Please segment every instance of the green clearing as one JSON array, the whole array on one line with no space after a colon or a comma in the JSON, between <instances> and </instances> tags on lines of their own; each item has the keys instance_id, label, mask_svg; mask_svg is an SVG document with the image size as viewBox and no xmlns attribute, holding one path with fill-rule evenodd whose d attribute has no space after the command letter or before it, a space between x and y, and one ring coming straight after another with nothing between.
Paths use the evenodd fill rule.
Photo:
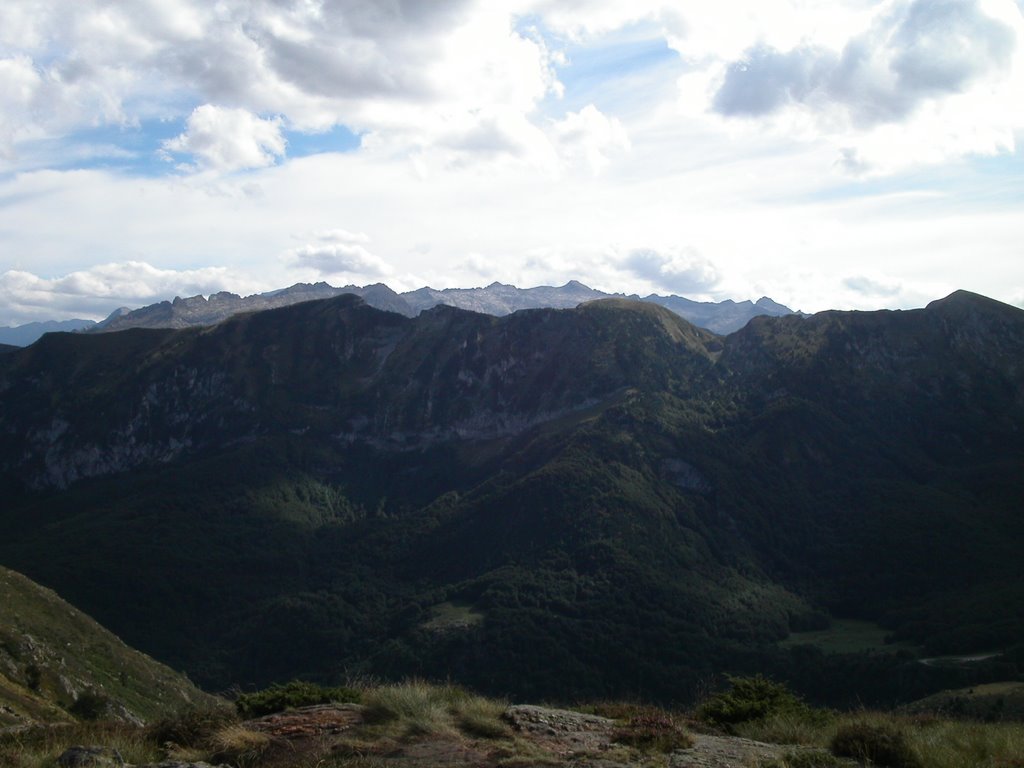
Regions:
<instances>
[{"instance_id":1,"label":"green clearing","mask_svg":"<svg viewBox=\"0 0 1024 768\"><path fill-rule=\"evenodd\" d=\"M804 645L814 646L826 654L857 653L876 651L894 653L902 649L909 649L913 647L903 643L886 643L886 638L890 632L874 622L849 619L836 619L828 629L794 633L778 644L781 648L789 648Z\"/></svg>"},{"instance_id":2,"label":"green clearing","mask_svg":"<svg viewBox=\"0 0 1024 768\"><path fill-rule=\"evenodd\" d=\"M481 623L485 619L484 614L478 611L471 605L453 602L445 602L434 606L431 610L431 618L422 624L421 628L429 632L447 632L468 629Z\"/></svg>"}]
</instances>

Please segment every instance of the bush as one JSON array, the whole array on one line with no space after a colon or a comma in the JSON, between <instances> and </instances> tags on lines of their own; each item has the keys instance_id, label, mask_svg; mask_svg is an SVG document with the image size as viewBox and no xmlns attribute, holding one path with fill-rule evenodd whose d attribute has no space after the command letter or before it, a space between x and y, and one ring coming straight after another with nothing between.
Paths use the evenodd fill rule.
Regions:
<instances>
[{"instance_id":1,"label":"bush","mask_svg":"<svg viewBox=\"0 0 1024 768\"><path fill-rule=\"evenodd\" d=\"M170 744L184 748L196 748L206 745L215 733L228 726L238 722L238 714L227 706L211 708L199 708L187 709L172 717L157 722L149 728L151 739L157 744L162 746Z\"/></svg>"},{"instance_id":2,"label":"bush","mask_svg":"<svg viewBox=\"0 0 1024 768\"><path fill-rule=\"evenodd\" d=\"M728 677L732 689L726 692L716 694L698 708L697 715L706 722L728 729L738 724L763 720L769 717L786 715L818 720L827 719L827 714L813 710L782 684L759 675L753 677Z\"/></svg>"},{"instance_id":3,"label":"bush","mask_svg":"<svg viewBox=\"0 0 1024 768\"><path fill-rule=\"evenodd\" d=\"M243 718L252 718L284 711L285 709L337 702L357 702L361 699L358 691L343 687L325 687L305 681L294 681L284 684L276 684L264 690L248 694L241 694L235 702L236 709Z\"/></svg>"},{"instance_id":4,"label":"bush","mask_svg":"<svg viewBox=\"0 0 1024 768\"><path fill-rule=\"evenodd\" d=\"M839 728L831 741L831 751L837 756L850 758L888 768L922 768L922 763L911 747L904 732L894 726L886 724L861 723L848 724Z\"/></svg>"},{"instance_id":5,"label":"bush","mask_svg":"<svg viewBox=\"0 0 1024 768\"><path fill-rule=\"evenodd\" d=\"M105 718L110 712L111 699L107 696L91 689L83 691L67 709L73 715L81 720L90 721L95 721Z\"/></svg>"},{"instance_id":6,"label":"bush","mask_svg":"<svg viewBox=\"0 0 1024 768\"><path fill-rule=\"evenodd\" d=\"M692 736L677 725L673 719L666 714L647 714L630 718L626 727L619 730L613 735L612 741L648 752L668 753L678 749L686 749L692 747L695 742Z\"/></svg>"}]
</instances>

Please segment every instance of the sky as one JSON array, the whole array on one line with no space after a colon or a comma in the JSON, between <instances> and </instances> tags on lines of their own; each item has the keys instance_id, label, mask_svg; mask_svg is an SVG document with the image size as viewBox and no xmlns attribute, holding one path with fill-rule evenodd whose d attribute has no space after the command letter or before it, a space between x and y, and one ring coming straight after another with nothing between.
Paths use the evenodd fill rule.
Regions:
<instances>
[{"instance_id":1,"label":"sky","mask_svg":"<svg viewBox=\"0 0 1024 768\"><path fill-rule=\"evenodd\" d=\"M707 301L771 298L801 311L919 307L960 287L1024 307L1024 0L219 0L5 0L0 6L0 325L76 317L100 319L117 308L225 290L243 295L321 280L337 285L385 282L393 288L561 285L572 278L608 292L676 294Z\"/></svg>"}]
</instances>

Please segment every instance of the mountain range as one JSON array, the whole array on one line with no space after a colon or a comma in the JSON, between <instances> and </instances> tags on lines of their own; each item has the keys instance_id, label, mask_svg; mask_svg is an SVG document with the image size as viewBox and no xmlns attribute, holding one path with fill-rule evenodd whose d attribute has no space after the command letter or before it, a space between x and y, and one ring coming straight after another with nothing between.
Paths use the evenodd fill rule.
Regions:
<instances>
[{"instance_id":1,"label":"mountain range","mask_svg":"<svg viewBox=\"0 0 1024 768\"><path fill-rule=\"evenodd\" d=\"M120 308L100 323L86 320L53 321L0 329L0 345L28 346L48 331L113 331L136 327L157 328L179 328L216 324L235 314L282 307L305 301L329 298L348 293L360 296L371 306L411 317L439 305L452 306L498 316L529 308L572 308L583 302L604 298L629 298L662 305L697 325L719 333L727 333L738 329L754 316L791 314L792 310L765 297L755 302L745 301L699 302L677 296L650 295L645 297L610 294L590 288L577 281L571 281L560 287L543 286L525 289L496 282L481 288L437 290L427 287L399 294L383 284L335 287L323 282L312 284L300 283L284 289L244 297L228 292L173 299L137 309Z\"/></svg>"},{"instance_id":2,"label":"mountain range","mask_svg":"<svg viewBox=\"0 0 1024 768\"><path fill-rule=\"evenodd\" d=\"M654 303L605 298L570 309L526 309L499 317L440 304L413 316L378 309L351 294L234 316L213 326L90 334L49 334L30 347L0 355L0 562L54 588L133 644L208 686L255 685L297 676L332 681L353 673L447 677L498 693L556 698L640 694L668 701L690 698L712 672L771 670L822 700L841 689L861 701L907 699L969 679L1006 679L1023 659L1024 581L1019 553L1024 543L1024 311L965 291L915 310L756 317L736 332L719 336ZM791 640L838 619L861 619L884 627L893 645L869 654L825 654ZM995 653L972 671L919 663L920 655Z\"/></svg>"},{"instance_id":3,"label":"mountain range","mask_svg":"<svg viewBox=\"0 0 1024 768\"><path fill-rule=\"evenodd\" d=\"M45 333L54 332L69 332L85 330L96 325L95 321L83 319L73 319L64 321L55 321L33 322L13 327L0 328L0 354L7 346L20 347L27 346L33 343Z\"/></svg>"}]
</instances>

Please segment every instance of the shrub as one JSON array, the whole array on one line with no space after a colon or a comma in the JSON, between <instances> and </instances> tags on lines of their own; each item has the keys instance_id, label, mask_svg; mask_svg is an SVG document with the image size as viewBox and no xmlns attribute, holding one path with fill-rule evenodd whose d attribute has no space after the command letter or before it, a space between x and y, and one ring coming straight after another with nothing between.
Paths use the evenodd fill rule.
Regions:
<instances>
[{"instance_id":1,"label":"shrub","mask_svg":"<svg viewBox=\"0 0 1024 768\"><path fill-rule=\"evenodd\" d=\"M72 714L81 720L94 721L102 719L109 714L111 702L109 696L90 689L82 692L67 709Z\"/></svg>"},{"instance_id":2,"label":"shrub","mask_svg":"<svg viewBox=\"0 0 1024 768\"><path fill-rule=\"evenodd\" d=\"M248 694L241 694L235 703L238 713L245 718L252 718L275 713L291 708L336 702L358 702L361 698L359 692L346 687L325 687L305 681L294 681L284 684L276 684L264 690Z\"/></svg>"},{"instance_id":3,"label":"shrub","mask_svg":"<svg viewBox=\"0 0 1024 768\"><path fill-rule=\"evenodd\" d=\"M227 706L209 708L194 708L185 710L172 717L161 720L151 726L149 730L151 739L160 746L169 744L185 748L194 748L205 746L216 732L227 726L237 723L238 719L236 712Z\"/></svg>"},{"instance_id":4,"label":"shrub","mask_svg":"<svg viewBox=\"0 0 1024 768\"><path fill-rule=\"evenodd\" d=\"M716 694L698 708L697 716L714 725L729 729L738 724L763 720L771 716L789 715L817 719L827 719L827 714L813 710L782 684L759 675L753 677L728 677L731 687L729 691Z\"/></svg>"},{"instance_id":5,"label":"shrub","mask_svg":"<svg viewBox=\"0 0 1024 768\"><path fill-rule=\"evenodd\" d=\"M626 727L615 732L612 741L649 752L669 753L677 749L687 749L695 744L693 737L676 724L672 718L666 714L647 714L630 718Z\"/></svg>"},{"instance_id":6,"label":"shrub","mask_svg":"<svg viewBox=\"0 0 1024 768\"><path fill-rule=\"evenodd\" d=\"M853 758L859 761L889 768L922 768L922 763L911 747L904 732L893 725L883 723L875 724L858 722L842 726L838 729L831 742L831 750L836 756Z\"/></svg>"}]
</instances>

